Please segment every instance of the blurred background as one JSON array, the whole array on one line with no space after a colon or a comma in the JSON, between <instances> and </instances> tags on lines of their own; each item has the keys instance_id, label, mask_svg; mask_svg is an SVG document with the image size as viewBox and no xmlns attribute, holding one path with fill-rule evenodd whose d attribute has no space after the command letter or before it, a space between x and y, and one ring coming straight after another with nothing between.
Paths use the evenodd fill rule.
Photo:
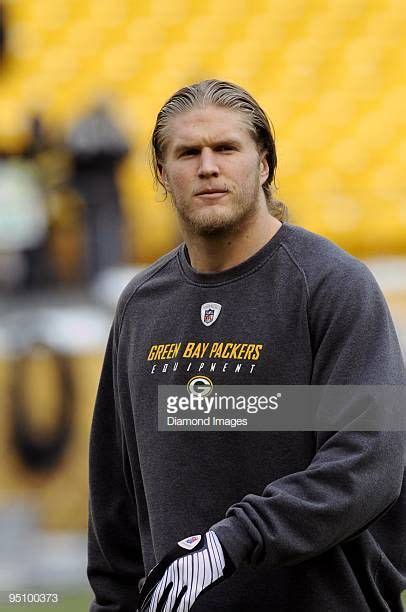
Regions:
<instances>
[{"instance_id":1,"label":"blurred background","mask_svg":"<svg viewBox=\"0 0 406 612\"><path fill-rule=\"evenodd\" d=\"M249 90L268 113L275 127L278 162L276 197L288 204L291 222L326 236L370 265L388 300L404 351L406 344L406 211L405 192L406 130L404 116L406 89L404 78L406 14L402 0L206 0L170 0L0 0L0 593L0 609L8 610L3 597L10 591L31 590L63 593L60 610L86 610L90 596L86 585L87 459L88 436L103 351L118 294L133 274L181 241L171 207L154 188L148 161L148 143L159 108L177 88L204 78L219 78L237 82Z\"/></svg>"}]
</instances>

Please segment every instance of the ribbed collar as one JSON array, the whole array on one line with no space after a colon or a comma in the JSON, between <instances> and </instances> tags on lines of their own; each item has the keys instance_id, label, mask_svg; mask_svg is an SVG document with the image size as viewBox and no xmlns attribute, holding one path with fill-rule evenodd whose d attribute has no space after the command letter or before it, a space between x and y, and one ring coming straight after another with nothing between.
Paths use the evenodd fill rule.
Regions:
<instances>
[{"instance_id":1,"label":"ribbed collar","mask_svg":"<svg viewBox=\"0 0 406 612\"><path fill-rule=\"evenodd\" d=\"M188 279L195 284L210 286L227 283L242 277L253 271L265 263L278 247L281 242L290 231L290 224L284 222L279 229L263 247L253 255L241 263L229 269L216 273L202 273L198 272L191 266L188 252L185 242L180 246L178 252L178 260L183 273Z\"/></svg>"}]
</instances>

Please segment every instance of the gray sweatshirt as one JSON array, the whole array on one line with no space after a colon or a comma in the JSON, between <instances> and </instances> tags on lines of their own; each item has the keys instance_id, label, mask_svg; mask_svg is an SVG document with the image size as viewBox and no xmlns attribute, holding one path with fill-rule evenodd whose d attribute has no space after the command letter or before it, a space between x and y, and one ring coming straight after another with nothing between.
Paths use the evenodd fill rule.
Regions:
<instances>
[{"instance_id":1,"label":"gray sweatshirt","mask_svg":"<svg viewBox=\"0 0 406 612\"><path fill-rule=\"evenodd\" d=\"M122 293L109 338L94 411L90 447L89 579L96 596L90 611L134 612L138 601L138 581L181 539L213 528L237 568L233 576L204 593L192 608L198 612L334 612L401 611L400 592L406 588L406 535L405 434L401 432L265 432L219 431L201 432L157 431L157 387L166 384L185 385L194 374L208 375L215 385L352 385L405 384L404 365L389 312L381 292L367 267L322 237L285 223L266 245L246 261L229 270L214 274L197 273L191 266L183 244L135 277ZM203 325L201 305L212 302L222 305L219 316L211 325Z\"/></svg>"}]
</instances>

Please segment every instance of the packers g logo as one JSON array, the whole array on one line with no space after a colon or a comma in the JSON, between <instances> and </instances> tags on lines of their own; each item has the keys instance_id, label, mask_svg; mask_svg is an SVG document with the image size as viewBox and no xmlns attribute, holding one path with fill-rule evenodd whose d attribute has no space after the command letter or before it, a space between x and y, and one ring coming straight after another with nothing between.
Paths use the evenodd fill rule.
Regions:
<instances>
[{"instance_id":1,"label":"packers g logo","mask_svg":"<svg viewBox=\"0 0 406 612\"><path fill-rule=\"evenodd\" d=\"M208 395L212 392L213 388L213 383L209 378L205 376L200 376L198 375L193 377L189 380L187 384L187 388L188 392L192 395L197 395L203 397Z\"/></svg>"}]
</instances>

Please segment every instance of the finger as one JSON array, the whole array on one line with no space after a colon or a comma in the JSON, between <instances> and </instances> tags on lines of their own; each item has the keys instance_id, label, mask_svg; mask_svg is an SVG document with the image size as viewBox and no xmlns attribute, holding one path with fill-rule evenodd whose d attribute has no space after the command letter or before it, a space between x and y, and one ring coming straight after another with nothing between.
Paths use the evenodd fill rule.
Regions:
<instances>
[{"instance_id":1,"label":"finger","mask_svg":"<svg viewBox=\"0 0 406 612\"><path fill-rule=\"evenodd\" d=\"M181 584L184 585L181 590L178 597L179 601L177 609L176 607L177 612L187 612L186 597L185 593L187 593L189 587L187 586L191 583L188 582L190 573L191 561L190 555L181 559L180 569L181 571Z\"/></svg>"},{"instance_id":2,"label":"finger","mask_svg":"<svg viewBox=\"0 0 406 612\"><path fill-rule=\"evenodd\" d=\"M158 596L161 592L163 587L162 586L163 581L164 583L164 579L162 579L158 584L154 591L152 595L150 609L149 607L148 612L155 612L158 602Z\"/></svg>"},{"instance_id":3,"label":"finger","mask_svg":"<svg viewBox=\"0 0 406 612\"><path fill-rule=\"evenodd\" d=\"M172 608L179 590L181 587L179 580L179 576L177 560L173 562L170 568L171 572L171 579L173 583L173 587L171 592L168 598L167 603L165 608L165 612L172 612Z\"/></svg>"},{"instance_id":4,"label":"finger","mask_svg":"<svg viewBox=\"0 0 406 612\"><path fill-rule=\"evenodd\" d=\"M198 556L198 573L197 578L196 593L196 597L199 595L203 588L204 568L204 558L200 553Z\"/></svg>"},{"instance_id":5,"label":"finger","mask_svg":"<svg viewBox=\"0 0 406 612\"><path fill-rule=\"evenodd\" d=\"M196 599L196 597L192 596L191 592L190 587L186 591L179 609L179 612L189 612Z\"/></svg>"},{"instance_id":6,"label":"finger","mask_svg":"<svg viewBox=\"0 0 406 612\"><path fill-rule=\"evenodd\" d=\"M205 558L203 553L199 553L192 556L193 563L192 570L192 576L190 585L190 589L184 597L185 603L184 611L186 612L190 609L197 598L204 588L211 583L205 580L205 575L208 580L208 573L205 569ZM207 551L203 551L206 555L206 561L208 564L208 555Z\"/></svg>"},{"instance_id":7,"label":"finger","mask_svg":"<svg viewBox=\"0 0 406 612\"><path fill-rule=\"evenodd\" d=\"M142 588L140 594L140 606L141 612L149 611L153 610L152 603L153 605L152 597L156 590L158 585L165 574L164 565L163 563L157 563L154 567L149 573L145 580ZM152 604L149 607L148 604Z\"/></svg>"},{"instance_id":8,"label":"finger","mask_svg":"<svg viewBox=\"0 0 406 612\"><path fill-rule=\"evenodd\" d=\"M163 609L167 600L169 594L172 588L173 584L171 581L166 587L160 599L156 609L156 612L162 612Z\"/></svg>"},{"instance_id":9,"label":"finger","mask_svg":"<svg viewBox=\"0 0 406 612\"><path fill-rule=\"evenodd\" d=\"M151 602L151 607L149 612L156 612L159 601L169 581L169 579L168 572L167 571L161 580L158 584L153 594Z\"/></svg>"},{"instance_id":10,"label":"finger","mask_svg":"<svg viewBox=\"0 0 406 612\"><path fill-rule=\"evenodd\" d=\"M180 608L181 601L187 589L187 585L183 586L181 590L177 596L174 603L172 608L172 612L178 612L179 606Z\"/></svg>"},{"instance_id":11,"label":"finger","mask_svg":"<svg viewBox=\"0 0 406 612\"><path fill-rule=\"evenodd\" d=\"M206 549L203 553L203 569L202 590L207 587L207 586L213 582L209 552Z\"/></svg>"},{"instance_id":12,"label":"finger","mask_svg":"<svg viewBox=\"0 0 406 612\"><path fill-rule=\"evenodd\" d=\"M140 612L147 612L151 610L152 609L150 606L152 598L153 592L152 590L144 599L140 604L139 608Z\"/></svg>"},{"instance_id":13,"label":"finger","mask_svg":"<svg viewBox=\"0 0 406 612\"><path fill-rule=\"evenodd\" d=\"M176 569L176 561L168 568L168 578L173 586L166 600L166 604L164 608L163 607L163 612L171 612L172 608L172 602L175 598L178 587L178 583Z\"/></svg>"},{"instance_id":14,"label":"finger","mask_svg":"<svg viewBox=\"0 0 406 612\"><path fill-rule=\"evenodd\" d=\"M170 576L173 583L173 587L171 592L167 600L167 604L165 608L165 612L171 612L178 593L183 583L181 582L179 568L179 559L171 565L170 570Z\"/></svg>"},{"instance_id":15,"label":"finger","mask_svg":"<svg viewBox=\"0 0 406 612\"><path fill-rule=\"evenodd\" d=\"M208 532L207 539L208 545L208 549L210 553L210 558L214 561L211 563L213 572L213 578L217 579L223 575L224 560L224 556L222 550L218 546L212 534Z\"/></svg>"},{"instance_id":16,"label":"finger","mask_svg":"<svg viewBox=\"0 0 406 612\"><path fill-rule=\"evenodd\" d=\"M198 557L195 553L192 557L192 570L191 595L190 599L194 601L196 599L197 595L196 593L198 576Z\"/></svg>"}]
</instances>

